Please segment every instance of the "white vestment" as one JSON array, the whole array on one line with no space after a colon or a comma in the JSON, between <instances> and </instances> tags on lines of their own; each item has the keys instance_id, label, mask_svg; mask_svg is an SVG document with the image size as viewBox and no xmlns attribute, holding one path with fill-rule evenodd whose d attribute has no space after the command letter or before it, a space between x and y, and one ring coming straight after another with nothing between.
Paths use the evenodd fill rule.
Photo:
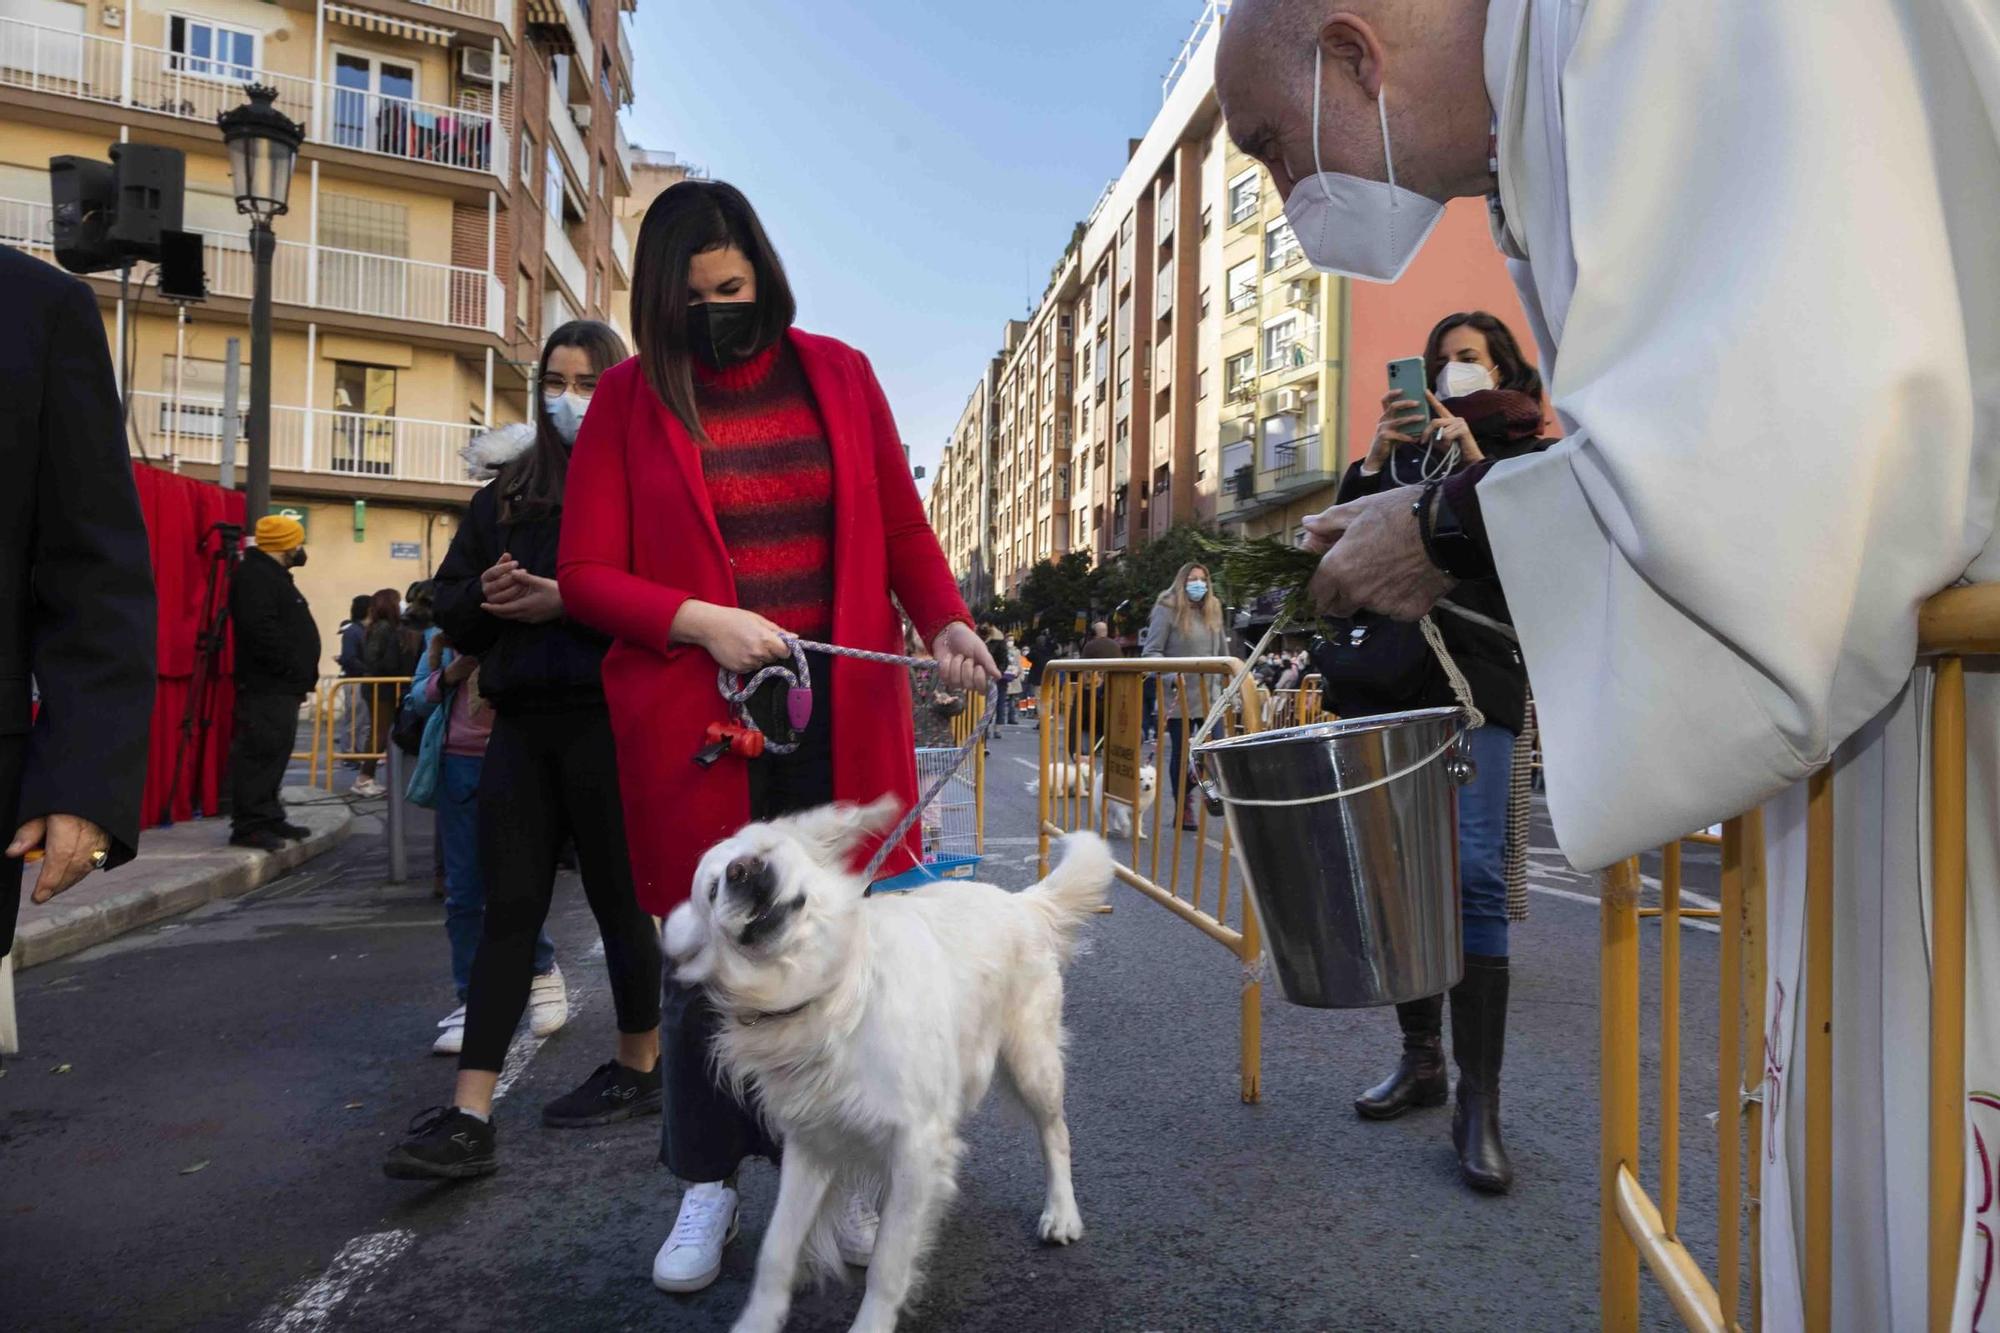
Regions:
<instances>
[{"instance_id":1,"label":"white vestment","mask_svg":"<svg viewBox=\"0 0 2000 1333\"><path fill-rule=\"evenodd\" d=\"M1482 510L1536 693L1552 818L1563 849L1578 866L1598 867L1767 802L1771 907L1764 1262L1767 1329L1797 1326L1803 1038L1799 1032L1805 775L1832 758L1836 798L1834 1326L1864 1331L1923 1327L1928 982L1927 671L1913 672L1918 604L1956 581L2000 575L2000 0L1491 0L1486 41L1486 78L1498 121L1499 211L1495 227L1536 330L1565 439L1545 454L1500 463L1479 487ZM2000 961L2000 677L1968 670L1971 758L1967 1224L1957 1327L1968 1328L1997 1260L1987 1227L2000 1225ZM2000 1289L1983 1316L2000 1320Z\"/></svg>"}]
</instances>

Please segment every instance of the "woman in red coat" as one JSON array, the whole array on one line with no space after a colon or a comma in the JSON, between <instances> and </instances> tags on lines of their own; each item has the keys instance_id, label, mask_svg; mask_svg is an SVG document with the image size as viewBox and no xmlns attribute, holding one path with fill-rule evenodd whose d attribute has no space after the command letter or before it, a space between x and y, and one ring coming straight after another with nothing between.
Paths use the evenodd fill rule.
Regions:
<instances>
[{"instance_id":1,"label":"woman in red coat","mask_svg":"<svg viewBox=\"0 0 2000 1333\"><path fill-rule=\"evenodd\" d=\"M866 358L845 344L792 329L795 306L782 266L746 198L727 184L687 180L664 191L648 210L636 247L631 320L639 355L602 375L570 464L559 579L568 614L615 636L604 666L637 894L646 911L662 917L686 897L701 854L746 822L834 801L917 796L909 687L904 668L810 654L813 712L795 753L695 764L709 724L732 716L717 687L717 667L740 673L792 657L785 636L897 654L904 641L894 593L951 686L970 686L995 673L921 507L886 400ZM702 993L667 980L661 1029L666 1098L661 1160L686 1184L679 1218L653 1266L657 1287L692 1292L712 1282L736 1217L735 1174L742 1157L775 1153L756 1115L715 1080L708 1052L715 1019ZM856 1199L843 1212L842 1248L861 1263L872 1246L872 1206ZM914 864L920 847L914 830L882 869L890 875Z\"/></svg>"}]
</instances>

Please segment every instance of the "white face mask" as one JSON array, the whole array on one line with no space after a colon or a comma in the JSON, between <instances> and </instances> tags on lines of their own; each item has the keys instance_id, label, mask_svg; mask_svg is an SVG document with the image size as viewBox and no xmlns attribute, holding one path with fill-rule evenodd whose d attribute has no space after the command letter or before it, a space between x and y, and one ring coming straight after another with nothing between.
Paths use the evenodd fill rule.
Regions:
<instances>
[{"instance_id":1,"label":"white face mask","mask_svg":"<svg viewBox=\"0 0 2000 1333\"><path fill-rule=\"evenodd\" d=\"M1452 361L1445 364L1439 372L1435 386L1436 394L1441 400L1462 397L1472 393L1496 388L1491 372L1485 367L1475 363Z\"/></svg>"},{"instance_id":2,"label":"white face mask","mask_svg":"<svg viewBox=\"0 0 2000 1333\"><path fill-rule=\"evenodd\" d=\"M566 443L573 444L588 406L588 400L572 392L566 391L560 394L543 394L544 407L555 430Z\"/></svg>"},{"instance_id":3,"label":"white face mask","mask_svg":"<svg viewBox=\"0 0 2000 1333\"><path fill-rule=\"evenodd\" d=\"M1316 46L1312 128L1315 175L1296 183L1286 204L1286 216L1307 259L1319 271L1386 283L1400 278L1443 215L1444 204L1396 185L1383 93L1377 95L1388 181L1384 182L1346 174L1324 172L1320 162L1320 110L1323 51Z\"/></svg>"}]
</instances>

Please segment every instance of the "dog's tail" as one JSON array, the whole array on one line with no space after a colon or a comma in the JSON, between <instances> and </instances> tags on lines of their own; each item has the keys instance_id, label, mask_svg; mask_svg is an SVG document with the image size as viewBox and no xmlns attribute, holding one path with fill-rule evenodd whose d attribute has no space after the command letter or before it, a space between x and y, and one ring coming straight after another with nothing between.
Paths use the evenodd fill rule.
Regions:
<instances>
[{"instance_id":1,"label":"dog's tail","mask_svg":"<svg viewBox=\"0 0 2000 1333\"><path fill-rule=\"evenodd\" d=\"M1044 914L1066 962L1082 924L1107 898L1115 863L1109 847L1101 837L1088 831L1071 833L1062 840L1058 861L1045 879L1024 893L1025 898Z\"/></svg>"}]
</instances>

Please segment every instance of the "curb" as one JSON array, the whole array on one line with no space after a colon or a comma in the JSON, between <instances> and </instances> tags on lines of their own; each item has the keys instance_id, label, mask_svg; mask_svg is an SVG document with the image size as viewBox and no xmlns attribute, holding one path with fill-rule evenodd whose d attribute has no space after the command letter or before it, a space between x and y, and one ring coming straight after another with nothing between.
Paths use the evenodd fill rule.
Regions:
<instances>
[{"instance_id":1,"label":"curb","mask_svg":"<svg viewBox=\"0 0 2000 1333\"><path fill-rule=\"evenodd\" d=\"M311 836L274 854L223 845L170 870L163 867L149 885L22 924L16 936L11 955L16 972L55 961L161 920L182 914L213 901L239 896L280 877L343 843L351 830L354 814L343 806L324 828L315 827ZM301 822L316 823L320 816L300 811Z\"/></svg>"}]
</instances>

